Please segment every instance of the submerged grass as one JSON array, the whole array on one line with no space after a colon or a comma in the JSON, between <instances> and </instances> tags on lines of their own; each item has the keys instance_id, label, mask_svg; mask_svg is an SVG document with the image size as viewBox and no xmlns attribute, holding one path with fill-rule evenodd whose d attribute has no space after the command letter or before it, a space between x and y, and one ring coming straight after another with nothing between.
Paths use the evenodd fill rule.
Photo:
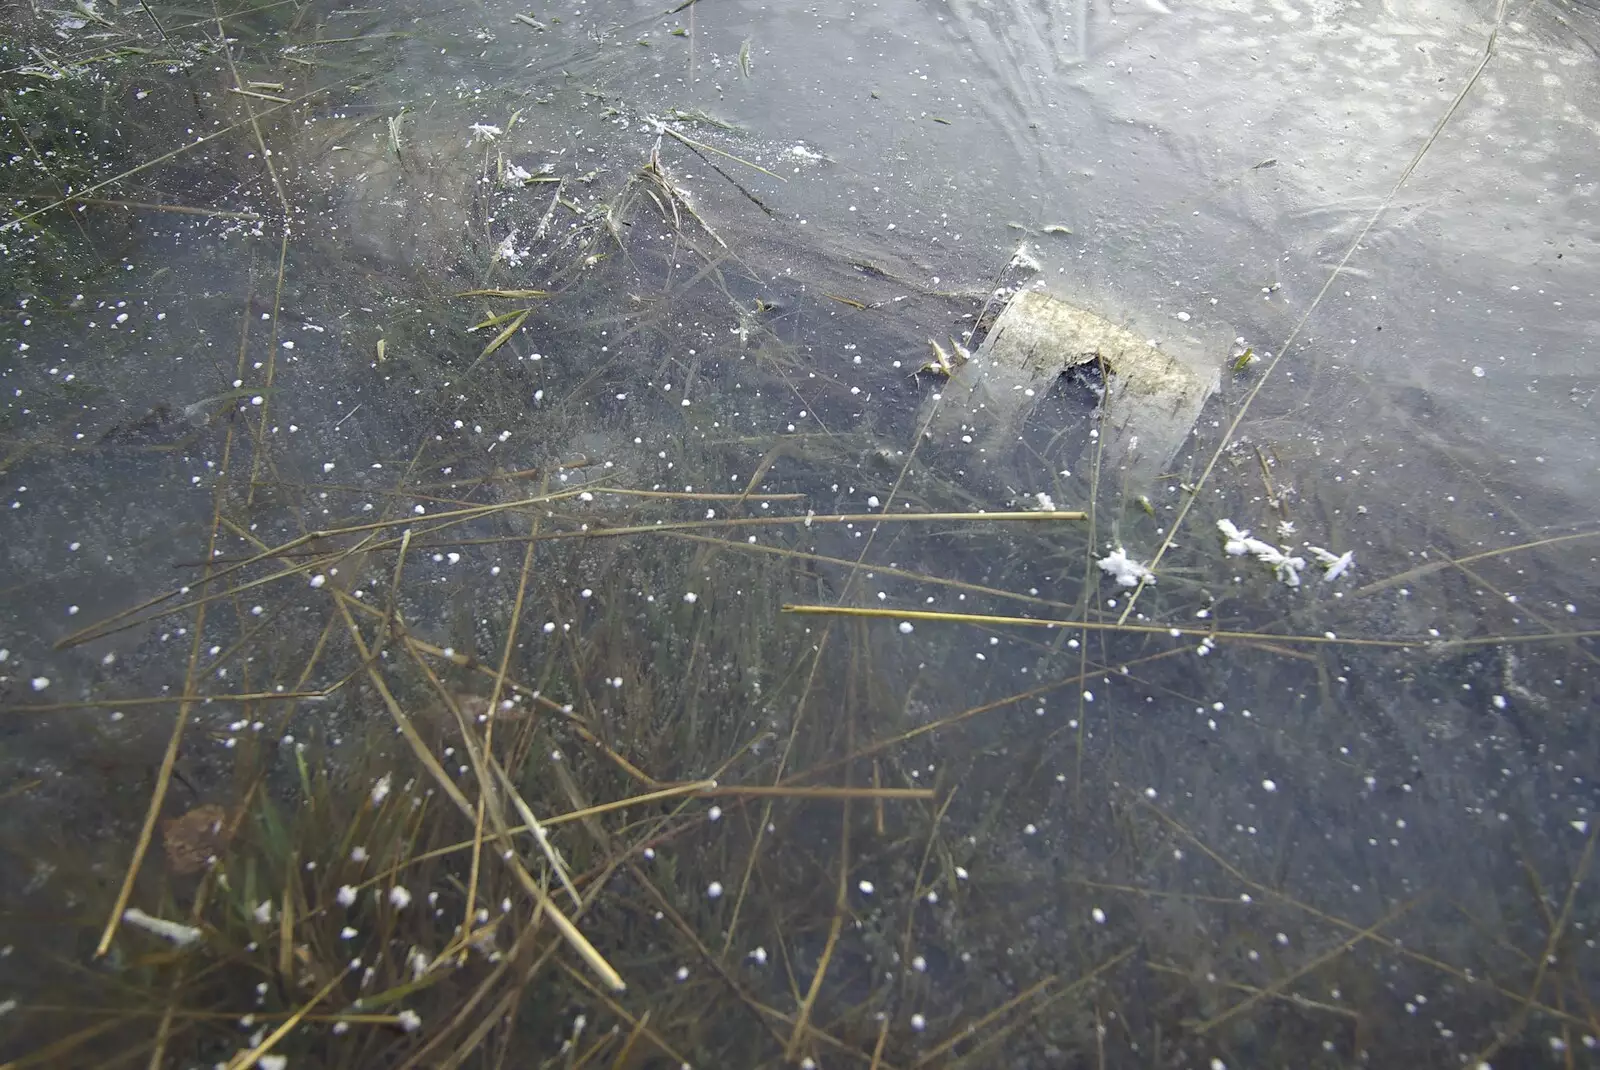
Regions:
<instances>
[{"instance_id":1,"label":"submerged grass","mask_svg":"<svg viewBox=\"0 0 1600 1070\"><path fill-rule=\"evenodd\" d=\"M1514 553L1571 550L1584 532L1409 566L1333 596L1288 604L1271 573L1250 575L1177 536L1188 513L1260 508L1235 468L1283 495L1265 453L1236 454L1252 389L1185 497L1140 509L1089 450L1086 479L1044 483L1070 509L1001 510L909 414L931 387L901 373L870 384L881 412L856 401L857 313L891 307L976 343L994 298L919 292L823 251L810 292L782 291L737 210L773 211L715 161L772 176L718 126L693 137L661 125L553 185L502 181L560 154L511 146L525 89L504 89L509 120L486 123L481 99L395 120L348 87L377 73L358 51L401 39L378 28L349 34L290 6L193 20L161 7L114 12L84 66L122 89L130 56L226 71L203 134L19 191L12 232L36 235L14 284L56 311L85 277L116 286L87 262L107 212L138 213L189 187L171 170L212 143L255 155L244 206L206 186L182 214L209 228L266 222L239 283L205 332L233 331L206 401L223 412L173 454L172 470L211 489L173 577L144 565L134 593L59 636L58 651L113 655L75 698L6 702L5 718L57 724L84 738L70 758L141 739L147 761L119 809L27 782L1 793L38 816L82 815L108 828L54 845L11 821L2 848L42 882L6 892L2 1066L723 1066L1340 1065L1518 1057L1600 1035L1581 935L1599 921L1586 895L1597 829L1583 817L1489 845L1479 878L1424 889L1392 858L1412 822L1425 851L1461 848L1412 798L1458 803L1452 712L1417 680L1449 658L1473 658L1471 679L1556 721L1582 676L1535 685L1510 650L1586 652L1596 631L1541 617L1454 630L1377 597L1446 574L1503 594L1485 571ZM1105 596L1097 560L1135 536L1158 544L1159 584ZM71 80L12 125L39 159L85 160L37 139L85 90ZM916 366L929 330L907 322L870 337ZM1053 473L1070 444L1053 431L1022 462ZM1413 736L1393 709L1408 697L1440 712ZM698 162L725 195L688 192ZM326 94L342 112L312 117L304 105ZM60 773L87 793L88 762ZM1503 885L1508 854L1526 889ZM337 347L311 346L336 321Z\"/></svg>"}]
</instances>

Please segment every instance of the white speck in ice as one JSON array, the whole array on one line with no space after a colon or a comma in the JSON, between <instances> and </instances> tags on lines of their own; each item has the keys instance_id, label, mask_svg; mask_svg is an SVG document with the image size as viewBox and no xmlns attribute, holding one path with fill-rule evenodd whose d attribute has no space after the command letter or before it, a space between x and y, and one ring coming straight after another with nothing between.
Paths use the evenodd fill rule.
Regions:
<instances>
[{"instance_id":1,"label":"white speck in ice","mask_svg":"<svg viewBox=\"0 0 1600 1070\"><path fill-rule=\"evenodd\" d=\"M51 686L51 681L48 677L41 676L35 677L31 680L31 685L34 691L43 691Z\"/></svg>"}]
</instances>

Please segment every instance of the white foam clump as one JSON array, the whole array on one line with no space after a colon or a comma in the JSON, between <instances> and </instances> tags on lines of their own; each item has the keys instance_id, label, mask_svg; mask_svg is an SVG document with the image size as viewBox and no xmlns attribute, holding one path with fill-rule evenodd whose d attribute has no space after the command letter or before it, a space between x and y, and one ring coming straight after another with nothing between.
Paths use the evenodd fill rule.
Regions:
<instances>
[{"instance_id":1,"label":"white foam clump","mask_svg":"<svg viewBox=\"0 0 1600 1070\"><path fill-rule=\"evenodd\" d=\"M1017 247L1009 263L1010 268L1033 272L1039 272L1043 270L1043 264L1037 257L1027 242L1023 242Z\"/></svg>"},{"instance_id":2,"label":"white foam clump","mask_svg":"<svg viewBox=\"0 0 1600 1070\"><path fill-rule=\"evenodd\" d=\"M1308 544L1308 548L1318 562L1324 569L1323 582L1329 582L1337 579L1353 566L1353 551L1347 551L1342 554L1335 554L1323 548Z\"/></svg>"},{"instance_id":3,"label":"white foam clump","mask_svg":"<svg viewBox=\"0 0 1600 1070\"><path fill-rule=\"evenodd\" d=\"M1290 555L1286 550L1252 537L1248 530L1240 529L1229 519L1219 519L1216 526L1225 538L1224 551L1231 556L1253 555L1261 562L1273 568L1278 578L1290 587L1298 587L1300 583L1299 573L1306 567L1304 558Z\"/></svg>"},{"instance_id":4,"label":"white foam clump","mask_svg":"<svg viewBox=\"0 0 1600 1070\"><path fill-rule=\"evenodd\" d=\"M170 921L148 914L137 908L129 908L124 911L123 918L124 922L168 940L179 947L186 947L199 941L203 937L202 929Z\"/></svg>"},{"instance_id":5,"label":"white foam clump","mask_svg":"<svg viewBox=\"0 0 1600 1070\"><path fill-rule=\"evenodd\" d=\"M504 240L496 246L491 259L497 262L503 262L512 268L520 266L528 254L528 250L520 250L516 247L519 234L519 229L513 228Z\"/></svg>"},{"instance_id":6,"label":"white foam clump","mask_svg":"<svg viewBox=\"0 0 1600 1070\"><path fill-rule=\"evenodd\" d=\"M1120 586L1131 587L1137 586L1141 581L1152 583L1157 579L1149 568L1128 556L1124 548L1119 546L1115 551L1096 562L1100 569L1111 575Z\"/></svg>"}]
</instances>

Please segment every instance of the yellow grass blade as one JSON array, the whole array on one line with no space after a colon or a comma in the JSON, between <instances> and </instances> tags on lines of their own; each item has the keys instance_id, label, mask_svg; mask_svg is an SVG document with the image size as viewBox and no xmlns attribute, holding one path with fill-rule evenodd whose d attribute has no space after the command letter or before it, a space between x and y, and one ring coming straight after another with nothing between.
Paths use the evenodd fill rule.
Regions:
<instances>
[{"instance_id":1,"label":"yellow grass blade","mask_svg":"<svg viewBox=\"0 0 1600 1070\"><path fill-rule=\"evenodd\" d=\"M475 368L507 342L521 328L532 310L524 309L493 339L486 346L471 368Z\"/></svg>"}]
</instances>

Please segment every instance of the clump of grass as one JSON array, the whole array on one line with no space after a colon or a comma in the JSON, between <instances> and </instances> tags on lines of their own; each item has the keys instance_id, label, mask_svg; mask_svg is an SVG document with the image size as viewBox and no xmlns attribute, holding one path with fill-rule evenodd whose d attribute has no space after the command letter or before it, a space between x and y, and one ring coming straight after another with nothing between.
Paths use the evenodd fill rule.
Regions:
<instances>
[{"instance_id":1,"label":"clump of grass","mask_svg":"<svg viewBox=\"0 0 1600 1070\"><path fill-rule=\"evenodd\" d=\"M234 798L203 811L217 855L198 876L187 863L141 876L134 896L144 914L195 930L194 940L174 948L124 915L113 936L119 982L106 985L96 1028L72 1035L75 1057L128 1044L157 1020L156 1048L246 1065L276 1051L303 1065L370 1065L372 1060L463 1061L485 1044L548 1044L566 1031L598 1053L628 1046L685 1060L705 1044L702 1000L662 996L681 985L677 972L723 970L735 931L718 926L726 908L704 878L722 872L729 901L756 809L770 819L780 806L838 811L854 797L895 808L932 799L928 790L775 788L758 775L777 750L752 718L785 693L750 688L732 665L779 663L732 606L709 599L660 621L661 666L639 662L635 644L616 646L628 621L613 609L524 667L520 658L497 666L431 644L334 589L334 621L349 629L348 653L367 665L364 704L354 684L273 728L241 736ZM746 577L750 591L784 584L788 568L764 566ZM537 1008L581 1007L588 1027L550 1019ZM49 1023L60 1005L42 1002L27 1009L29 1024ZM753 901L743 910L746 927L770 925L766 907ZM635 573L591 597L620 602ZM674 923L645 936L637 926L670 913ZM393 667L371 657L384 629ZM542 588L533 593L547 607L558 595ZM194 822L168 824L169 839Z\"/></svg>"}]
</instances>

